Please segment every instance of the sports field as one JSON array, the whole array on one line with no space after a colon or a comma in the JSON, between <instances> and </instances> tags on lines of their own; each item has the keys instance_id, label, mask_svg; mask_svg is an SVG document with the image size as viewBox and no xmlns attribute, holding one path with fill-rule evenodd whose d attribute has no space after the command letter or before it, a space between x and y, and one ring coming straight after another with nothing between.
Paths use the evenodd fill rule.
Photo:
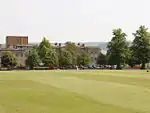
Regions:
<instances>
[{"instance_id":1,"label":"sports field","mask_svg":"<svg viewBox=\"0 0 150 113\"><path fill-rule=\"evenodd\" d=\"M59 70L55 71L20 71L4 72L0 72L0 113L150 113L150 74L145 71L114 71L104 70L98 71L94 70L88 71L89 70L79 71L64 71Z\"/></svg>"}]
</instances>

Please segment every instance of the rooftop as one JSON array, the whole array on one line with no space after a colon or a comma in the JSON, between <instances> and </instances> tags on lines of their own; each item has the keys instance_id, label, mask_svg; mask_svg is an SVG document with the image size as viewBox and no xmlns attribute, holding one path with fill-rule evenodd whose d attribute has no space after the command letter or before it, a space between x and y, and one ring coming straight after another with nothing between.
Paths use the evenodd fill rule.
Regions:
<instances>
[{"instance_id":1,"label":"rooftop","mask_svg":"<svg viewBox=\"0 0 150 113\"><path fill-rule=\"evenodd\" d=\"M12 38L16 37L14 38L19 37L23 37L28 38L28 36L5 36L11 38Z\"/></svg>"}]
</instances>

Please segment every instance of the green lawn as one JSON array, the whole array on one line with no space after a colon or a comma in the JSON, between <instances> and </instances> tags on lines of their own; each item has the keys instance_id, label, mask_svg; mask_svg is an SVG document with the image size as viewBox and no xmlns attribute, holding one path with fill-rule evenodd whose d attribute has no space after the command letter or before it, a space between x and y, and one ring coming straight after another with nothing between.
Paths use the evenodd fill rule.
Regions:
<instances>
[{"instance_id":1,"label":"green lawn","mask_svg":"<svg viewBox=\"0 0 150 113\"><path fill-rule=\"evenodd\" d=\"M150 74L145 71L114 71L104 70L98 71L94 70L88 71L89 70L79 71L63 71L60 70L56 71L20 71L4 72L0 72L0 113L150 113Z\"/></svg>"}]
</instances>

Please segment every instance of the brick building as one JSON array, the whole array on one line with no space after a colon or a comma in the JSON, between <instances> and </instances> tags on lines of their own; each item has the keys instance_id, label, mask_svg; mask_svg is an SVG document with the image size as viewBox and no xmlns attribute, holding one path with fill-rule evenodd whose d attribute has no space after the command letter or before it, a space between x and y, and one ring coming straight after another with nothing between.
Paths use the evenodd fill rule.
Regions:
<instances>
[{"instance_id":1,"label":"brick building","mask_svg":"<svg viewBox=\"0 0 150 113\"><path fill-rule=\"evenodd\" d=\"M8 48L19 45L28 45L28 36L6 36L6 47Z\"/></svg>"}]
</instances>

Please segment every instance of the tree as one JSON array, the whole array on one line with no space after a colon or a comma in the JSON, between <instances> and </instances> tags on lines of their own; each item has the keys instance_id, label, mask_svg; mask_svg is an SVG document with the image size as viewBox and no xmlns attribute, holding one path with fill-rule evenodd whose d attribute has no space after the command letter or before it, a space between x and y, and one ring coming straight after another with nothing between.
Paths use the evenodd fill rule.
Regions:
<instances>
[{"instance_id":1,"label":"tree","mask_svg":"<svg viewBox=\"0 0 150 113\"><path fill-rule=\"evenodd\" d=\"M133 55L133 53L130 46L127 53L126 61L126 65L127 64L132 67L138 64L140 64L140 63Z\"/></svg>"},{"instance_id":2,"label":"tree","mask_svg":"<svg viewBox=\"0 0 150 113\"><path fill-rule=\"evenodd\" d=\"M75 45L75 43L70 42L66 42L65 49L67 51L71 53L72 57L72 65L77 65L77 57L80 53L80 52L79 48Z\"/></svg>"},{"instance_id":3,"label":"tree","mask_svg":"<svg viewBox=\"0 0 150 113\"><path fill-rule=\"evenodd\" d=\"M39 46L37 45L35 45L31 48L36 49L37 53L38 51Z\"/></svg>"},{"instance_id":4,"label":"tree","mask_svg":"<svg viewBox=\"0 0 150 113\"><path fill-rule=\"evenodd\" d=\"M32 69L37 66L39 66L40 62L41 64L40 58L36 49L34 48L30 50L28 54L28 56L26 61L26 65L30 67L30 69Z\"/></svg>"},{"instance_id":5,"label":"tree","mask_svg":"<svg viewBox=\"0 0 150 113\"><path fill-rule=\"evenodd\" d=\"M88 56L89 55L84 52L84 51L80 51L82 52L78 55L78 65L82 66L80 65L85 66L87 66L88 65L90 61L90 57Z\"/></svg>"},{"instance_id":6,"label":"tree","mask_svg":"<svg viewBox=\"0 0 150 113\"><path fill-rule=\"evenodd\" d=\"M52 49L47 52L46 53L46 54L42 61L44 64L44 66L49 66L53 67L54 66L58 66L58 57L56 52Z\"/></svg>"},{"instance_id":7,"label":"tree","mask_svg":"<svg viewBox=\"0 0 150 113\"><path fill-rule=\"evenodd\" d=\"M57 66L58 64L58 57L55 50L54 51L49 41L45 38L44 37L41 43L40 42L38 49L38 53L42 62L44 65L45 66L52 66L50 67L54 66Z\"/></svg>"},{"instance_id":8,"label":"tree","mask_svg":"<svg viewBox=\"0 0 150 113\"><path fill-rule=\"evenodd\" d=\"M70 52L65 50L61 50L60 56L59 59L59 65L62 66L66 66L64 67L68 66L71 66L72 64L72 56Z\"/></svg>"},{"instance_id":9,"label":"tree","mask_svg":"<svg viewBox=\"0 0 150 113\"><path fill-rule=\"evenodd\" d=\"M107 56L100 52L100 54L98 56L97 60L97 64L102 65L106 65L107 63Z\"/></svg>"},{"instance_id":10,"label":"tree","mask_svg":"<svg viewBox=\"0 0 150 113\"><path fill-rule=\"evenodd\" d=\"M4 52L4 54L1 59L1 63L3 67L13 67L17 65L17 58L16 57L12 52L8 51L6 52Z\"/></svg>"},{"instance_id":11,"label":"tree","mask_svg":"<svg viewBox=\"0 0 150 113\"><path fill-rule=\"evenodd\" d=\"M52 48L50 42L44 37L41 43L39 44L38 49L38 53L41 59L43 59L48 51Z\"/></svg>"},{"instance_id":12,"label":"tree","mask_svg":"<svg viewBox=\"0 0 150 113\"><path fill-rule=\"evenodd\" d=\"M113 65L117 65L117 69L121 69L121 65L124 64L127 56L128 44L126 40L126 36L127 36L124 32L123 33L121 29L114 29L113 32L113 36L111 40L108 44L107 46L108 50L107 52L108 58L108 64Z\"/></svg>"},{"instance_id":13,"label":"tree","mask_svg":"<svg viewBox=\"0 0 150 113\"><path fill-rule=\"evenodd\" d=\"M150 39L150 35L148 31L148 30L149 29L144 26L140 26L138 30L134 33L133 34L133 35L135 38L133 41L131 48L132 52L132 55L134 58L135 59L141 64L142 64L141 69L145 69L145 64L149 62L150 56L150 52L149 54L150 50L150 41L149 43Z\"/></svg>"}]
</instances>

